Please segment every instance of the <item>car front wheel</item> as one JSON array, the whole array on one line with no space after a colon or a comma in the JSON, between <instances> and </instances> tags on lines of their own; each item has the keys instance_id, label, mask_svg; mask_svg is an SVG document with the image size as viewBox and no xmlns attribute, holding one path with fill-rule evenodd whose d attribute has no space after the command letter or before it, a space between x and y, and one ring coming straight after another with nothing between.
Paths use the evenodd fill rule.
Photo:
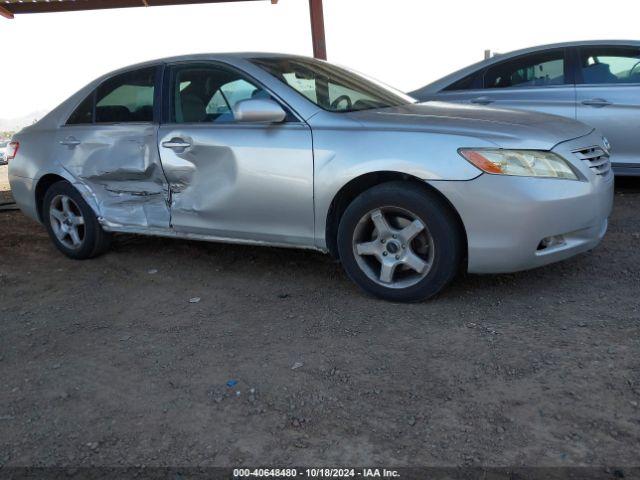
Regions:
<instances>
[{"instance_id":1,"label":"car front wheel","mask_svg":"<svg viewBox=\"0 0 640 480\"><path fill-rule=\"evenodd\" d=\"M464 250L463 233L458 221L450 206L435 193L409 182L389 182L371 188L360 195L348 206L341 219L338 232L338 248L341 261L349 277L366 292L384 299L394 301L419 301L437 294L453 279L459 270Z\"/></svg>"},{"instance_id":2,"label":"car front wheel","mask_svg":"<svg viewBox=\"0 0 640 480\"><path fill-rule=\"evenodd\" d=\"M52 185L46 192L43 203L43 218L45 225L52 240L58 249L67 256L74 259L85 259L92 258L106 251L110 243L110 234L104 231L98 221L93 211L74 187L66 181L61 181Z\"/></svg>"}]
</instances>

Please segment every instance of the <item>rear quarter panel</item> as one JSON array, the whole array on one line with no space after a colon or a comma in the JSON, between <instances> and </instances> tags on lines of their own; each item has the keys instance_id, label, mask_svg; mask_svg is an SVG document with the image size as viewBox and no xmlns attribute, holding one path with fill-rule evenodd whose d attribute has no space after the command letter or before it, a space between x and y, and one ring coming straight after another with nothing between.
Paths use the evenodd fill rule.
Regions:
<instances>
[{"instance_id":1,"label":"rear quarter panel","mask_svg":"<svg viewBox=\"0 0 640 480\"><path fill-rule=\"evenodd\" d=\"M55 140L55 130L45 129L27 128L14 136L13 140L21 143L16 157L9 162L8 173L13 197L19 207L28 216L39 221L35 199L35 188L40 178L47 173L54 173L66 178L65 173L51 163L53 141Z\"/></svg>"}]
</instances>

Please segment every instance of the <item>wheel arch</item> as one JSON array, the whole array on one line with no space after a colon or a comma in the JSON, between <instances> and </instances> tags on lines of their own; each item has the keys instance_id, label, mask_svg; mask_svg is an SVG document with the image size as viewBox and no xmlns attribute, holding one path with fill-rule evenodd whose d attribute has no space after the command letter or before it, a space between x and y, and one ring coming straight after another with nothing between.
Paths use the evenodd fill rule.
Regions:
<instances>
[{"instance_id":1,"label":"wheel arch","mask_svg":"<svg viewBox=\"0 0 640 480\"><path fill-rule=\"evenodd\" d=\"M36 185L34 193L35 195L35 201L38 218L43 223L43 208L44 198L49 188L54 184L60 181L67 181L69 180L57 174L49 173L42 176L38 181Z\"/></svg>"},{"instance_id":2,"label":"wheel arch","mask_svg":"<svg viewBox=\"0 0 640 480\"><path fill-rule=\"evenodd\" d=\"M326 218L325 238L327 249L334 259L339 259L337 244L337 234L340 221L347 207L355 198L368 189L381 184L396 181L406 181L426 191L436 194L450 210L456 219L463 239L464 251L464 258L463 265L466 265L466 258L468 242L467 233L462 218L450 201L436 188L419 178L409 174L395 171L377 171L364 174L352 179L341 188L332 199Z\"/></svg>"},{"instance_id":3,"label":"wheel arch","mask_svg":"<svg viewBox=\"0 0 640 480\"><path fill-rule=\"evenodd\" d=\"M94 201L92 192L83 184L76 181L64 172L48 172L39 177L35 185L34 192L36 210L39 222L43 222L43 203L47 190L54 184L60 181L64 181L68 183L81 194L83 198L94 212L98 218L100 218L99 211Z\"/></svg>"}]
</instances>

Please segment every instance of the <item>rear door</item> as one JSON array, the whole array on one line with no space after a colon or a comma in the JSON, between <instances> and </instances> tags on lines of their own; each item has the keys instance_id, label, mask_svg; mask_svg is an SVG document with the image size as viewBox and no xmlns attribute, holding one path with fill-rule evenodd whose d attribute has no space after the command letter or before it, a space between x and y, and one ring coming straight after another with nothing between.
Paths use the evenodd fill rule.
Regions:
<instances>
[{"instance_id":1,"label":"rear door","mask_svg":"<svg viewBox=\"0 0 640 480\"><path fill-rule=\"evenodd\" d=\"M529 110L559 115L575 119L575 86L566 49L562 48L541 52L533 53L513 58L494 64L463 79L442 90L437 96L438 100L491 106L501 108Z\"/></svg>"},{"instance_id":2,"label":"rear door","mask_svg":"<svg viewBox=\"0 0 640 480\"><path fill-rule=\"evenodd\" d=\"M578 49L577 119L601 130L612 145L611 157L612 163L617 173L640 174L640 47L604 46L586 46Z\"/></svg>"},{"instance_id":3,"label":"rear door","mask_svg":"<svg viewBox=\"0 0 640 480\"><path fill-rule=\"evenodd\" d=\"M166 120L159 129L159 146L163 166L170 184L172 198L171 205L172 226L175 231L229 239L297 245L313 245L314 228L313 193L313 156L311 129L259 83L233 67L215 62L186 62L170 66L165 77L165 105L163 116ZM231 111L235 103L252 98L274 99L289 113L283 124L237 123Z\"/></svg>"},{"instance_id":4,"label":"rear door","mask_svg":"<svg viewBox=\"0 0 640 480\"><path fill-rule=\"evenodd\" d=\"M168 185L163 173L157 146L157 141L159 93L157 85L161 78L161 66L153 66L120 74L105 81L78 106L64 125L58 130L55 147L56 158L62 165L78 182L77 186L94 201L100 215L107 224L119 229L144 230L150 228L169 229Z\"/></svg>"}]
</instances>

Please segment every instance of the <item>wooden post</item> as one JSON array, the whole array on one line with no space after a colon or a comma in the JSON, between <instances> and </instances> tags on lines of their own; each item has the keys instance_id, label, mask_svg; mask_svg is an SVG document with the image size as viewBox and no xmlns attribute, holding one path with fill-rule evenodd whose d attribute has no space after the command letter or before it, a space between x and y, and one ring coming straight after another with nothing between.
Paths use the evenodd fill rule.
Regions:
<instances>
[{"instance_id":1,"label":"wooden post","mask_svg":"<svg viewBox=\"0 0 640 480\"><path fill-rule=\"evenodd\" d=\"M324 24L322 0L309 0L311 25L312 34L313 52L315 58L326 60L327 56Z\"/></svg>"},{"instance_id":2,"label":"wooden post","mask_svg":"<svg viewBox=\"0 0 640 480\"><path fill-rule=\"evenodd\" d=\"M1 5L0 6L0 16L4 17L8 19L13 19L14 17L14 16L11 12Z\"/></svg>"}]
</instances>

